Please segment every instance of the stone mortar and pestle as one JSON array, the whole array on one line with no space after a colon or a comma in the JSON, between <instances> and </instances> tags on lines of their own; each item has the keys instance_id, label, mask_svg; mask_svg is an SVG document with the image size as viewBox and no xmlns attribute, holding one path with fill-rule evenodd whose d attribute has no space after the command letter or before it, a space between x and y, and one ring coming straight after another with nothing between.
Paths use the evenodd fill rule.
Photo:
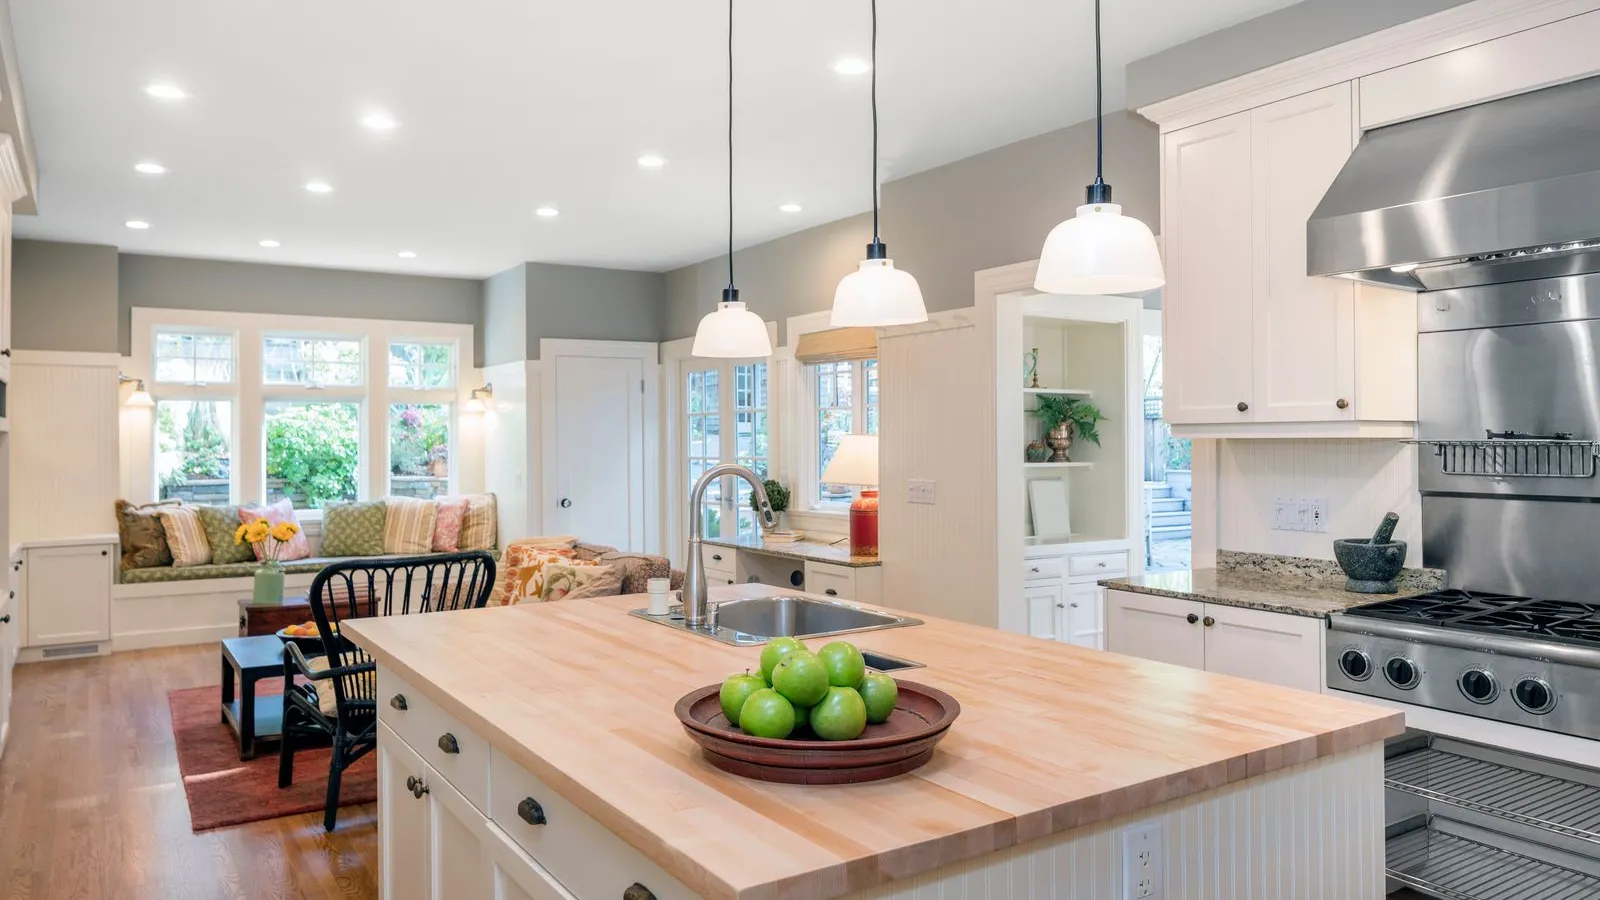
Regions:
<instances>
[{"instance_id":1,"label":"stone mortar and pestle","mask_svg":"<svg viewBox=\"0 0 1600 900\"><path fill-rule=\"evenodd\" d=\"M1391 540L1399 519L1396 513L1388 512L1370 539L1338 539L1334 541L1334 553L1337 561L1347 576L1346 591L1367 594L1395 593L1397 589L1394 579L1402 570L1407 553L1406 542Z\"/></svg>"}]
</instances>

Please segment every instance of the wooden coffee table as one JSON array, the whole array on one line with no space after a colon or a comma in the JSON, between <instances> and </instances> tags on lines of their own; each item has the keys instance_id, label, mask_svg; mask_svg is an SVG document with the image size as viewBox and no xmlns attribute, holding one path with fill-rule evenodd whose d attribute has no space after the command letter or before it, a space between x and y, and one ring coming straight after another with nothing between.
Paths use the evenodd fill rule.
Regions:
<instances>
[{"instance_id":1,"label":"wooden coffee table","mask_svg":"<svg viewBox=\"0 0 1600 900\"><path fill-rule=\"evenodd\" d=\"M282 735L283 697L274 695L258 709L256 698L257 683L265 679L282 679L284 674L284 643L275 635L223 639L222 644L222 677L221 720L231 728L238 738L241 760L252 760L257 754L257 743L269 741L276 742Z\"/></svg>"}]
</instances>

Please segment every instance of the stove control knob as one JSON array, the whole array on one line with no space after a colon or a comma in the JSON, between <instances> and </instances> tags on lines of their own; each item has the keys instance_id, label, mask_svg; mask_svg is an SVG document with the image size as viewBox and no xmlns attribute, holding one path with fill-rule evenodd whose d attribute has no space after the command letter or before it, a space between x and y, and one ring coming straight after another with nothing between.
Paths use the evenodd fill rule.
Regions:
<instances>
[{"instance_id":1,"label":"stove control knob","mask_svg":"<svg viewBox=\"0 0 1600 900\"><path fill-rule=\"evenodd\" d=\"M1371 677L1373 669L1371 658L1366 652L1352 647L1342 652L1338 661L1341 671L1349 678L1356 681L1365 681Z\"/></svg>"},{"instance_id":2,"label":"stove control knob","mask_svg":"<svg viewBox=\"0 0 1600 900\"><path fill-rule=\"evenodd\" d=\"M1493 702L1499 695L1499 685L1492 673L1482 668L1474 667L1466 670L1458 677L1458 687L1465 697L1476 704L1485 705Z\"/></svg>"},{"instance_id":3,"label":"stove control knob","mask_svg":"<svg viewBox=\"0 0 1600 900\"><path fill-rule=\"evenodd\" d=\"M1513 689L1513 698L1519 707L1529 713L1539 715L1549 713L1556 706L1556 694L1549 684L1541 678L1527 677L1520 680Z\"/></svg>"},{"instance_id":4,"label":"stove control knob","mask_svg":"<svg viewBox=\"0 0 1600 900\"><path fill-rule=\"evenodd\" d=\"M1408 658L1396 656L1387 660L1384 666L1384 673L1389 682L1395 687L1404 690L1414 689L1420 681L1420 671L1414 662Z\"/></svg>"}]
</instances>

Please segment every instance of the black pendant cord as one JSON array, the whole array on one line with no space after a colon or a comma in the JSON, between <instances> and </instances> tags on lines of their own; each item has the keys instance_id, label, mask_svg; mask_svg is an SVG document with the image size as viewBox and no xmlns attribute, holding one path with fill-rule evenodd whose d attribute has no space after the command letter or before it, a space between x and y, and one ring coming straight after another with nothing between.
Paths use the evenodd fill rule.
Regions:
<instances>
[{"instance_id":1,"label":"black pendant cord","mask_svg":"<svg viewBox=\"0 0 1600 900\"><path fill-rule=\"evenodd\" d=\"M728 9L728 207L728 285L723 297L724 302L736 301L738 296L734 275L734 75L734 37L733 0L729 0Z\"/></svg>"},{"instance_id":2,"label":"black pendant cord","mask_svg":"<svg viewBox=\"0 0 1600 900\"><path fill-rule=\"evenodd\" d=\"M887 259L887 249L880 237L879 131L877 93L878 64L877 57L878 29L877 0L871 0L871 36L870 51L871 81L873 227L874 225L873 241L867 246L867 259Z\"/></svg>"},{"instance_id":3,"label":"black pendant cord","mask_svg":"<svg viewBox=\"0 0 1600 900\"><path fill-rule=\"evenodd\" d=\"M1103 151L1104 147L1103 126L1103 77L1101 23L1101 0L1095 0L1094 8L1095 14L1096 119L1096 177L1094 183L1087 188L1087 199L1090 204L1101 204L1111 202L1111 186L1103 181Z\"/></svg>"}]
</instances>

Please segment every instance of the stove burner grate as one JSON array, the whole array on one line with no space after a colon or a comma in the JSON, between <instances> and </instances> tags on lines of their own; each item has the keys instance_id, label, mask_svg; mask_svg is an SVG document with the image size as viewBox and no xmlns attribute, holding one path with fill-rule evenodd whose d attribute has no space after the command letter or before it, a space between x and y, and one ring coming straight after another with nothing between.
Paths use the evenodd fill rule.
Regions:
<instances>
[{"instance_id":1,"label":"stove burner grate","mask_svg":"<svg viewBox=\"0 0 1600 900\"><path fill-rule=\"evenodd\" d=\"M1347 610L1348 615L1384 619L1505 635L1521 635L1588 646L1600 646L1600 605L1570 601L1539 600L1501 594L1452 589L1417 596L1386 601Z\"/></svg>"}]
</instances>

